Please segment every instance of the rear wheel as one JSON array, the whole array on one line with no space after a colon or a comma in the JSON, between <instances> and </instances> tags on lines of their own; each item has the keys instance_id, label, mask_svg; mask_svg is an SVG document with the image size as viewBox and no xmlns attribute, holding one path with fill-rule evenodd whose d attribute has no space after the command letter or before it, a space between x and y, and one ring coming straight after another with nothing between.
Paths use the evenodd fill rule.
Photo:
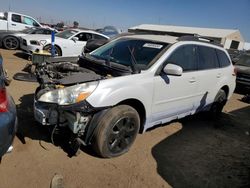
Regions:
<instances>
[{"instance_id":1,"label":"rear wheel","mask_svg":"<svg viewBox=\"0 0 250 188\"><path fill-rule=\"evenodd\" d=\"M62 56L62 53L59 47L57 46L55 46L55 56ZM52 45L48 45L44 47L44 51L45 50L51 53L51 49Z\"/></svg>"},{"instance_id":2,"label":"rear wheel","mask_svg":"<svg viewBox=\"0 0 250 188\"><path fill-rule=\"evenodd\" d=\"M227 96L224 90L220 89L216 96L214 101L211 107L210 112L212 118L214 119L220 116L222 112L223 108L225 105L227 100Z\"/></svg>"},{"instance_id":3,"label":"rear wheel","mask_svg":"<svg viewBox=\"0 0 250 188\"><path fill-rule=\"evenodd\" d=\"M140 120L138 113L135 109L127 105L121 105L113 108L108 111L99 121L96 129L94 135L94 143L93 141L95 151L102 157L109 158L119 156L127 152L133 143L137 135L139 130Z\"/></svg>"},{"instance_id":4,"label":"rear wheel","mask_svg":"<svg viewBox=\"0 0 250 188\"><path fill-rule=\"evenodd\" d=\"M9 36L3 39L3 46L7 49L11 50L15 50L19 48L19 40L15 37Z\"/></svg>"}]
</instances>

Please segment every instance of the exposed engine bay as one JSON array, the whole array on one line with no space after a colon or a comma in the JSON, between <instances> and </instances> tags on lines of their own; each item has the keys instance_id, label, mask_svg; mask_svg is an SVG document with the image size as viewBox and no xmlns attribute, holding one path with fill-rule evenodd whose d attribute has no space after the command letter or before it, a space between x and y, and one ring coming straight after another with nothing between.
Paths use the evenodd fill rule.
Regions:
<instances>
[{"instance_id":1,"label":"exposed engine bay","mask_svg":"<svg viewBox=\"0 0 250 188\"><path fill-rule=\"evenodd\" d=\"M124 66L86 56L78 58L78 61L67 61L71 58L64 57L52 58L50 61L37 64L35 69L35 73L39 86L36 90L34 100L34 111L35 119L43 125L52 126L54 128L51 134L52 143L55 132L60 132L60 129L69 129L68 133L70 133L70 143L73 144L71 148L79 148L81 144L88 145L94 130L94 126L90 125L95 116L99 116L106 109L104 108L98 109L91 106L85 99L97 86L99 81L105 79L111 79L114 77L131 74L132 72L129 67Z\"/></svg>"}]
</instances>

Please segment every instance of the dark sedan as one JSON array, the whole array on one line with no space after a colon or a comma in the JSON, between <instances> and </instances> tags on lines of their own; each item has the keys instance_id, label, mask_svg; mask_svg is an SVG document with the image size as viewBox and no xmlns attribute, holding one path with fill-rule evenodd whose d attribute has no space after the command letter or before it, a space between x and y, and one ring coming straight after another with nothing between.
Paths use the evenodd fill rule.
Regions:
<instances>
[{"instance_id":1,"label":"dark sedan","mask_svg":"<svg viewBox=\"0 0 250 188\"><path fill-rule=\"evenodd\" d=\"M46 28L34 27L33 28L29 28L21 31L0 31L0 47L3 47L7 49L14 50L18 49L20 46L20 37L22 37L29 34L45 34L50 35L52 31L50 28Z\"/></svg>"},{"instance_id":2,"label":"dark sedan","mask_svg":"<svg viewBox=\"0 0 250 188\"><path fill-rule=\"evenodd\" d=\"M6 89L6 85L10 84L9 83L9 82L5 75L3 68L1 54L0 57L0 159L7 152L13 141L17 128L17 124L16 107L12 97L9 95Z\"/></svg>"},{"instance_id":3,"label":"dark sedan","mask_svg":"<svg viewBox=\"0 0 250 188\"><path fill-rule=\"evenodd\" d=\"M237 71L237 78L236 80L237 86L245 86L250 87L250 53L246 53L248 54L244 54L240 56L239 60L235 63L235 67Z\"/></svg>"}]
</instances>

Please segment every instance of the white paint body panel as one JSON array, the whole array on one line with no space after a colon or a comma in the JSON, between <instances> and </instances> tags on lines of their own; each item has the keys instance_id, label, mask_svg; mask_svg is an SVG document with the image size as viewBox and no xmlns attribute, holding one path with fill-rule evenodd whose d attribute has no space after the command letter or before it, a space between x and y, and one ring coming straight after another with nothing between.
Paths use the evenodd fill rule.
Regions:
<instances>
[{"instance_id":1,"label":"white paint body panel","mask_svg":"<svg viewBox=\"0 0 250 188\"><path fill-rule=\"evenodd\" d=\"M146 112L146 122L144 126L144 131L149 128L157 124L165 123L175 119L181 118L194 113L203 109L203 108L212 104L218 91L224 86L228 86L229 88L228 98L231 97L235 87L235 76L233 76L233 68L232 63L229 67L201 71L185 72L180 76L173 76L167 75L163 76L155 75L157 70L177 47L187 44L193 44L206 46L219 49L225 52L230 60L228 53L223 48L204 43L191 41L187 41L185 42L178 42L174 44L146 71L144 71L139 74L117 77L100 81L99 84L95 90L86 100L94 107L99 107L112 106L116 105L122 101L129 99L137 99L144 105Z\"/></svg>"},{"instance_id":2,"label":"white paint body panel","mask_svg":"<svg viewBox=\"0 0 250 188\"><path fill-rule=\"evenodd\" d=\"M19 31L23 30L27 28L34 27L32 26L27 24L21 23L16 22L12 21L12 14L14 14L18 15L22 17L24 16L33 20L41 27L43 26L35 19L29 16L23 14L11 12L8 12L8 15L7 20L4 20L0 19L0 30L13 31Z\"/></svg>"}]
</instances>

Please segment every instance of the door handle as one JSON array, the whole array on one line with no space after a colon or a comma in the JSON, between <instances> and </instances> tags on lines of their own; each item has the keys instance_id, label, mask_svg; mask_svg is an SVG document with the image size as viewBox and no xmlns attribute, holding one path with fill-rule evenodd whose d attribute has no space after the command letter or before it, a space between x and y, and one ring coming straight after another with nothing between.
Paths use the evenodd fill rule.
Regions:
<instances>
[{"instance_id":1,"label":"door handle","mask_svg":"<svg viewBox=\"0 0 250 188\"><path fill-rule=\"evenodd\" d=\"M188 81L191 83L197 82L196 81L195 77L193 77Z\"/></svg>"},{"instance_id":2,"label":"door handle","mask_svg":"<svg viewBox=\"0 0 250 188\"><path fill-rule=\"evenodd\" d=\"M16 26L16 24L11 24L12 26Z\"/></svg>"},{"instance_id":3,"label":"door handle","mask_svg":"<svg viewBox=\"0 0 250 188\"><path fill-rule=\"evenodd\" d=\"M217 76L217 78L220 78L222 74L220 73L218 73Z\"/></svg>"}]
</instances>

